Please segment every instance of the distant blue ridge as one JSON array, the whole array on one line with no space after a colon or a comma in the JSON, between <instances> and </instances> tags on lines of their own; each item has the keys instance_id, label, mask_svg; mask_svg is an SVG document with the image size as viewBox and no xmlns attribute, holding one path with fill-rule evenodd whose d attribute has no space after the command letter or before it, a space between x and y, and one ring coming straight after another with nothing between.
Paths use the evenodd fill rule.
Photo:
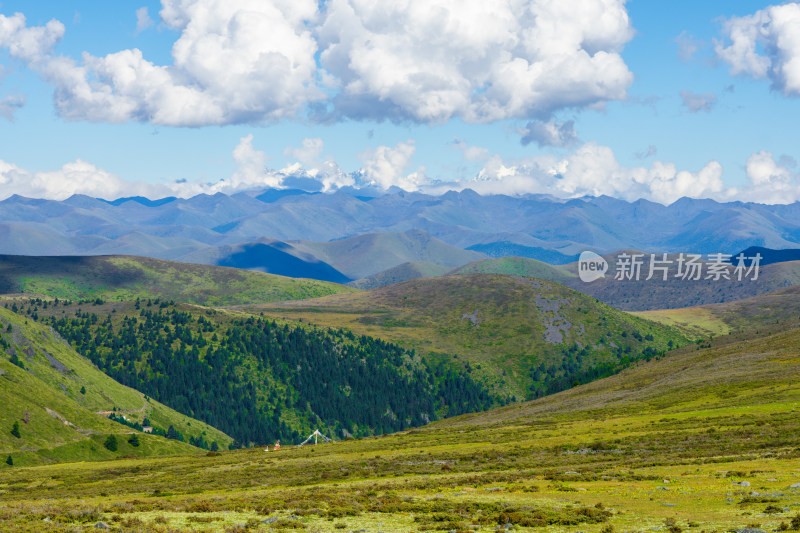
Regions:
<instances>
[{"instance_id":1,"label":"distant blue ridge","mask_svg":"<svg viewBox=\"0 0 800 533\"><path fill-rule=\"evenodd\" d=\"M145 197L137 196L132 197L125 197L109 201L110 200L98 199L108 204L115 206L119 206L127 202L133 201L148 207L156 207L167 204L176 200L176 197L167 197L155 200L151 200Z\"/></svg>"},{"instance_id":2,"label":"distant blue ridge","mask_svg":"<svg viewBox=\"0 0 800 533\"><path fill-rule=\"evenodd\" d=\"M735 265L738 261L736 258L741 254L746 258L752 258L759 254L761 255L760 265L765 266L770 264L800 260L800 249L773 249L756 246L752 246L732 255L730 262ZM745 265L750 266L752 262L745 258Z\"/></svg>"}]
</instances>

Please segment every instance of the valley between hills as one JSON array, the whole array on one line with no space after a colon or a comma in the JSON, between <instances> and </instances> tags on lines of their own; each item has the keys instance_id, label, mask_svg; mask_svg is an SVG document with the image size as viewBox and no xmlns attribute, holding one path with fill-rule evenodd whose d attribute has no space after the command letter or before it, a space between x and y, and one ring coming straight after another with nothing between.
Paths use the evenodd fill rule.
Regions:
<instances>
[{"instance_id":1,"label":"valley between hills","mask_svg":"<svg viewBox=\"0 0 800 533\"><path fill-rule=\"evenodd\" d=\"M457 1L267 0L53 1L0 0L0 533L800 533L800 152L796 141L800 96L800 2L667 2L616 0Z\"/></svg>"},{"instance_id":2,"label":"valley between hills","mask_svg":"<svg viewBox=\"0 0 800 533\"><path fill-rule=\"evenodd\" d=\"M448 273L362 290L326 282L135 257L25 258L10 256L0 262L4 294L0 299L0 390L4 407L0 414L0 526L5 531L76 531L103 528L121 531L461 531L525 530L554 532L788 530L800 527L800 384L800 312L792 285L745 299L696 307L626 313L560 283L573 277L568 267L552 267L527 259L491 260ZM316 428L336 443L295 447ZM284 446L278 451L263 451L278 439Z\"/></svg>"}]
</instances>

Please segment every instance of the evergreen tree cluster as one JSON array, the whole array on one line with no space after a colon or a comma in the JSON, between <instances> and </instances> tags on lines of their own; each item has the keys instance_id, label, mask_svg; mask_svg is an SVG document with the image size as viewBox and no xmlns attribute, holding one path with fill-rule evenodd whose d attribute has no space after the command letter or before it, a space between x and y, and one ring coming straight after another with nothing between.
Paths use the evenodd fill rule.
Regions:
<instances>
[{"instance_id":1,"label":"evergreen tree cluster","mask_svg":"<svg viewBox=\"0 0 800 533\"><path fill-rule=\"evenodd\" d=\"M531 366L530 373L533 384L530 390L529 399L537 398L559 392L564 390L618 373L635 362L663 356L664 351L658 351L651 346L646 346L638 351L633 350L631 345L613 347L610 357L594 352L590 346L579 346L576 342L564 350L562 358L558 364L549 364L542 363ZM631 335L641 342L643 338L637 330ZM653 342L653 337L649 334L644 338L648 342ZM627 332L623 332L622 336L627 336Z\"/></svg>"},{"instance_id":2,"label":"evergreen tree cluster","mask_svg":"<svg viewBox=\"0 0 800 533\"><path fill-rule=\"evenodd\" d=\"M171 303L154 305L137 301L138 316L123 316L115 320L79 309L73 316L42 318L79 351L110 376L183 413L202 420L234 437L238 444L299 441L312 427L357 436L398 431L446 416L487 409L499 402L468 376L444 365L434 365L395 344L343 330L320 330L291 327L260 318L222 322L209 310L206 315L187 312ZM200 437L190 437L190 443L206 448L211 445Z\"/></svg>"}]
</instances>

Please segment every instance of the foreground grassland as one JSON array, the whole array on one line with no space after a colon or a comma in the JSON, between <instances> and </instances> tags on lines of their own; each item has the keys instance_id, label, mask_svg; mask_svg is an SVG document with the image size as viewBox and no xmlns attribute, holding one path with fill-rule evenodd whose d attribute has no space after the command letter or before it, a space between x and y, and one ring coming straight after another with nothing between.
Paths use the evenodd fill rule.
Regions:
<instances>
[{"instance_id":1,"label":"foreground grassland","mask_svg":"<svg viewBox=\"0 0 800 533\"><path fill-rule=\"evenodd\" d=\"M637 365L623 373L532 402L512 405L486 413L466 415L395 435L265 453L261 448L197 456L182 456L0 469L0 531L92 531L99 522L116 531L481 531L508 530L561 532L728 531L750 526L769 531L800 524L800 450L800 330L792 329L759 336L732 335L673 352L663 359Z\"/></svg>"}]
</instances>

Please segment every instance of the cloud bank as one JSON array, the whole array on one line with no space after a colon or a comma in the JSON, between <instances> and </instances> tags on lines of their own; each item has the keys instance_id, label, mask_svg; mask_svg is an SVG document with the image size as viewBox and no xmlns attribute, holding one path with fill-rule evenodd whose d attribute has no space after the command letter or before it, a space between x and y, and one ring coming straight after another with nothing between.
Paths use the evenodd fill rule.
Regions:
<instances>
[{"instance_id":1,"label":"cloud bank","mask_svg":"<svg viewBox=\"0 0 800 533\"><path fill-rule=\"evenodd\" d=\"M0 160L0 200L15 194L31 197L62 200L74 194L81 194L108 199L138 195L154 198L169 196L189 197L197 194L232 193L269 188L297 187L312 191L331 192L344 188L364 190L370 194L380 194L397 188L434 194L470 188L482 194L547 194L562 198L606 195L633 201L642 198L668 205L682 197L711 198L723 201L737 200L773 204L800 201L800 181L795 170L796 162L785 156L777 158L771 152L763 151L752 154L746 160L747 185L740 188L724 187L722 165L713 159L697 170L679 169L672 163L655 160L648 166L629 167L620 163L611 148L588 141L562 157L547 155L518 159L506 159L483 148L457 141L453 144L480 168L472 177L458 181L443 181L427 175L424 167L415 167L413 161L416 148L412 139L390 146L381 145L368 148L356 155L363 162L360 168L345 173L333 159L321 157L325 146L319 138L307 138L297 147L287 147L285 153L298 160L281 169L270 169L268 155L254 146L253 134L242 137L230 155L237 165L231 177L210 183L184 181L164 184L130 182L80 159L52 171L32 172Z\"/></svg>"},{"instance_id":2,"label":"cloud bank","mask_svg":"<svg viewBox=\"0 0 800 533\"><path fill-rule=\"evenodd\" d=\"M80 59L56 55L55 47L64 34L64 25L55 20L42 27L27 27L24 15L0 16L0 46L41 74L53 87L56 110L65 119L115 123L133 121L181 127L269 122L307 117L323 121L350 119L390 120L434 124L457 118L475 124L507 119L548 120L558 109L600 106L609 101L624 99L633 77L619 52L634 35L623 0L578 0L568 3L552 0L408 0L402 4L347 0L162 0L161 25L180 34L172 48L172 64L158 65L147 59L139 49L125 49L99 58L86 51ZM137 10L137 34L153 25L145 7Z\"/></svg>"}]
</instances>

